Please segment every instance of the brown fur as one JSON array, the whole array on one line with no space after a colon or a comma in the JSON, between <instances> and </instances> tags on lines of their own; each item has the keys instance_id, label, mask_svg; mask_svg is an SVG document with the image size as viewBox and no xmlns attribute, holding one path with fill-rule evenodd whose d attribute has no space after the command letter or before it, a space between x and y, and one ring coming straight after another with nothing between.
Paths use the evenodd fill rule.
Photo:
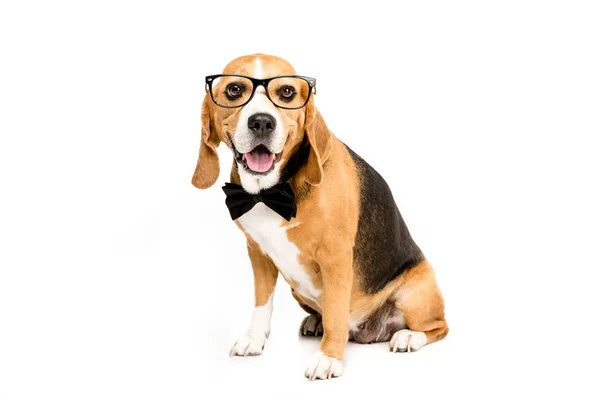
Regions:
<instances>
[{"instance_id":1,"label":"brown fur","mask_svg":"<svg viewBox=\"0 0 600 400\"><path fill-rule=\"evenodd\" d=\"M272 260L260 249L259 245L248 236L247 237L247 243L249 258L250 258L253 270L255 286L255 306L262 306L266 304L269 298L273 293L276 283L278 275L278 271Z\"/></svg>"},{"instance_id":2,"label":"brown fur","mask_svg":"<svg viewBox=\"0 0 600 400\"><path fill-rule=\"evenodd\" d=\"M307 134L310 147L308 161L290 181L299 199L297 217L282 225L292 225L287 231L288 239L300 249L299 261L317 289L323 289L317 303L303 297L295 290L293 296L307 312L316 312L322 315L324 332L321 347L323 354L341 360L348 337L350 319L359 321L367 319L390 302L402 313L409 328L427 333L428 343L444 338L448 331L444 316L444 304L431 267L427 260L396 278L377 293L369 295L362 292L355 277L356 266L353 260L353 250L358 226L360 186L354 162L345 146L330 131L315 106L313 95L306 107L298 110L278 110L282 117L288 137L283 154L284 161L297 149ZM227 132L235 132L241 108L227 109L215 106L207 94L202 107L202 138L200 152L192 183L201 189L213 185L219 175L218 158L215 150L220 141L230 146ZM272 293L277 277L277 269L273 262L248 235L248 249L254 272L257 307L263 305ZM224 73L235 73L253 76L254 58L261 58L265 77L296 73L286 61L262 54L237 58L225 68ZM231 174L232 183L241 183L234 164ZM297 283L288 281L293 290Z\"/></svg>"},{"instance_id":3,"label":"brown fur","mask_svg":"<svg viewBox=\"0 0 600 400\"><path fill-rule=\"evenodd\" d=\"M397 310L403 313L408 329L425 332L428 339L428 344L444 338L449 330L445 318L443 297L437 285L434 272L428 261L424 261L391 282L382 290L372 295L366 295L358 291L353 292L350 315L352 319L360 321L366 320L375 313L387 303L392 302Z\"/></svg>"}]
</instances>

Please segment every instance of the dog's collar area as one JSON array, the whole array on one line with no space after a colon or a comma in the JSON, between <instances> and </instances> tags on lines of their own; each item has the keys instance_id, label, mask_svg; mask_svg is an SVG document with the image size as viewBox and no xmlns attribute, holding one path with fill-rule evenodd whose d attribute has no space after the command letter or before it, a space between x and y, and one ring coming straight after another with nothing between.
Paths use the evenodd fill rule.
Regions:
<instances>
[{"instance_id":1,"label":"dog's collar area","mask_svg":"<svg viewBox=\"0 0 600 400\"><path fill-rule=\"evenodd\" d=\"M226 204L233 220L237 219L249 211L258 203L262 203L288 221L295 217L297 209L296 198L293 188L289 181L307 161L310 149L306 136L299 148L290 158L284 169L278 184L254 194L247 193L241 185L231 183L227 183L222 188L226 195ZM231 136L227 133L228 138L235 155L235 167L238 168L238 163L242 159L241 155L234 146Z\"/></svg>"},{"instance_id":2,"label":"dog's collar area","mask_svg":"<svg viewBox=\"0 0 600 400\"><path fill-rule=\"evenodd\" d=\"M299 170L306 162L308 158L310 147L307 138L305 137L302 143L297 151L291 156L283 170L280 182L286 182L290 180Z\"/></svg>"},{"instance_id":3,"label":"dog's collar area","mask_svg":"<svg viewBox=\"0 0 600 400\"><path fill-rule=\"evenodd\" d=\"M258 203L262 203L288 221L295 217L297 209L294 192L289 182L284 182L267 189L262 190L256 194L248 194L241 185L230 183L226 183L222 188L226 196L226 204L229 210L232 220L235 220L247 213Z\"/></svg>"},{"instance_id":4,"label":"dog's collar area","mask_svg":"<svg viewBox=\"0 0 600 400\"><path fill-rule=\"evenodd\" d=\"M252 193L252 198L255 203L262 202L263 202L263 197L262 199L261 191L257 192L259 193L253 194Z\"/></svg>"}]
</instances>

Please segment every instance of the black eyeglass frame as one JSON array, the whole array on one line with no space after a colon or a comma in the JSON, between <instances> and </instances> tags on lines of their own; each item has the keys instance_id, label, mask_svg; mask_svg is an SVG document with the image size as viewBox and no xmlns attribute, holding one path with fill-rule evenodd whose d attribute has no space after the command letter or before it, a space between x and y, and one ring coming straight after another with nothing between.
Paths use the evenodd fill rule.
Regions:
<instances>
[{"instance_id":1,"label":"black eyeglass frame","mask_svg":"<svg viewBox=\"0 0 600 400\"><path fill-rule=\"evenodd\" d=\"M313 91L316 93L316 79L304 76L294 75L287 75L277 76L265 79L260 79L238 74L218 74L216 75L210 75L205 77L205 86L206 92L210 94L213 103L220 107L227 108L237 108L242 107L249 103L252 99L258 86L263 86L268 98L275 106L279 108L293 110L305 107L308 102ZM285 107L278 104L271 99L268 89L268 84L273 80L278 79L279 78L298 78L307 82L309 86L309 92L305 102L302 106L296 107ZM251 81L253 85L252 93L251 94L247 101L242 104L233 106L228 106L222 105L216 102L213 95L212 84L214 80L221 77L239 77L247 79Z\"/></svg>"}]
</instances>

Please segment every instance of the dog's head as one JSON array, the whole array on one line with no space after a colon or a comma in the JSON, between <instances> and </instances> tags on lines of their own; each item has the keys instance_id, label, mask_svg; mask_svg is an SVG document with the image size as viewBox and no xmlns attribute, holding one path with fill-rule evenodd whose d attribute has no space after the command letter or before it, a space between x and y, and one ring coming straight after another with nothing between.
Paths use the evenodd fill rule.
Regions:
<instances>
[{"instance_id":1,"label":"dog's head","mask_svg":"<svg viewBox=\"0 0 600 400\"><path fill-rule=\"evenodd\" d=\"M278 183L285 165L306 141L310 149L306 163L302 168L304 178L309 184L319 185L323 178L323 164L327 159L332 147L332 137L320 114L314 105L315 79L297 76L293 67L285 60L272 56L257 54L237 58L228 64L221 75L213 75L206 78L206 93L202 107L202 136L198 161L191 183L198 188L208 188L214 184L219 174L219 162L216 149L220 142L226 143L233 153L242 185L247 192L255 193Z\"/></svg>"}]
</instances>

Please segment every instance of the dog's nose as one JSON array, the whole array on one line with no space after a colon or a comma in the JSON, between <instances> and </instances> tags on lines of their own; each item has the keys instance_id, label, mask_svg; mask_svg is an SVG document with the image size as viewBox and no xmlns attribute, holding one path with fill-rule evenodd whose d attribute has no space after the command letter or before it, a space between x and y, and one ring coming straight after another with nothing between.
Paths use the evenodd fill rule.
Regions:
<instances>
[{"instance_id":1,"label":"dog's nose","mask_svg":"<svg viewBox=\"0 0 600 400\"><path fill-rule=\"evenodd\" d=\"M256 113L249 117L248 122L248 128L256 134L261 135L266 135L272 133L274 130L276 125L276 121L274 117L266 113Z\"/></svg>"}]
</instances>

